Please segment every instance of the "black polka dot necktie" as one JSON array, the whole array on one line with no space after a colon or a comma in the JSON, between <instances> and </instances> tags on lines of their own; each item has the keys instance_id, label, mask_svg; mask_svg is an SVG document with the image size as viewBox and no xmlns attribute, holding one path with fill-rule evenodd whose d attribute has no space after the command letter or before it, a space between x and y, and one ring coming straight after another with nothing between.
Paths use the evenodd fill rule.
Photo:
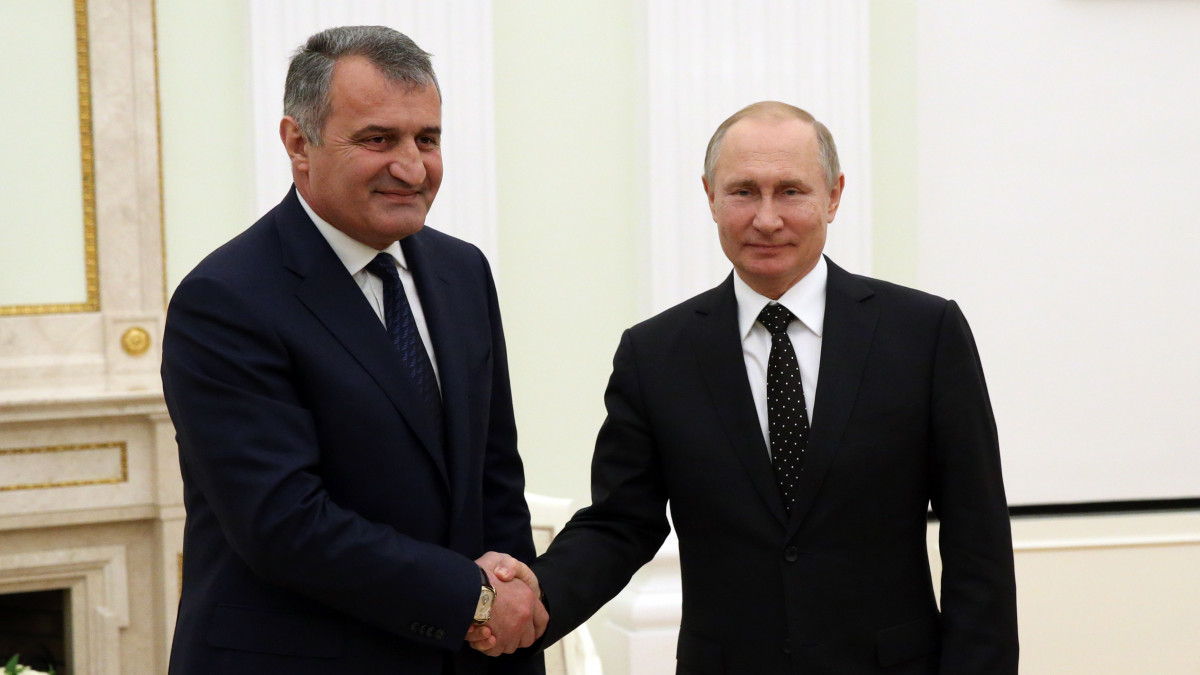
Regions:
<instances>
[{"instance_id":1,"label":"black polka dot necktie","mask_svg":"<svg viewBox=\"0 0 1200 675\"><path fill-rule=\"evenodd\" d=\"M400 356L402 364L410 373L420 396L428 406L440 438L442 431L442 405L440 392L430 359L420 335L396 267L395 259L389 253L380 253L364 268L382 281L385 321L389 335Z\"/></svg>"},{"instance_id":2,"label":"black polka dot necktie","mask_svg":"<svg viewBox=\"0 0 1200 675\"><path fill-rule=\"evenodd\" d=\"M796 318L787 308L779 304L768 304L757 319L771 334L772 342L767 371L767 392L768 424L773 468L786 507L789 511L797 498L801 471L808 438L809 425L799 366L793 346L787 334L787 325Z\"/></svg>"}]
</instances>

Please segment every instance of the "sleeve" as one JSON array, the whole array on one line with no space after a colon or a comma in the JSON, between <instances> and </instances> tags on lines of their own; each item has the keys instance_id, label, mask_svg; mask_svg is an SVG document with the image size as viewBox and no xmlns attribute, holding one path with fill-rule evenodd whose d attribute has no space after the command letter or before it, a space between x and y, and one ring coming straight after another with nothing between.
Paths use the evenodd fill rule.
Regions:
<instances>
[{"instance_id":1,"label":"sleeve","mask_svg":"<svg viewBox=\"0 0 1200 675\"><path fill-rule=\"evenodd\" d=\"M483 478L484 532L486 549L507 553L522 561L531 561L535 555L530 523L530 514L525 497L525 480L522 461L519 455L506 348L496 290L486 259L479 253L485 269L493 359L492 385Z\"/></svg>"},{"instance_id":2,"label":"sleeve","mask_svg":"<svg viewBox=\"0 0 1200 675\"><path fill-rule=\"evenodd\" d=\"M634 573L654 556L671 529L666 517L667 491L653 433L641 393L634 342L630 332L626 330L614 359L614 368L604 397L608 415L599 432L592 463L592 505L577 512L533 566L547 599L551 618L543 643L549 646L585 621L624 588Z\"/></svg>"},{"instance_id":3,"label":"sleeve","mask_svg":"<svg viewBox=\"0 0 1200 675\"><path fill-rule=\"evenodd\" d=\"M932 422L934 466L932 508L941 522L940 547L942 562L942 673L1017 673L1018 649L1015 577L1010 524L1003 484L997 431L979 357L971 331L957 304L950 300L944 310L936 353L933 378Z\"/></svg>"},{"instance_id":4,"label":"sleeve","mask_svg":"<svg viewBox=\"0 0 1200 675\"><path fill-rule=\"evenodd\" d=\"M435 647L456 649L461 645L478 598L479 574L474 562L447 549L403 535L387 525L369 521L332 501L318 472L320 453L313 418L293 383L288 350L265 319L234 288L211 278L195 277L184 281L175 293L169 309L164 338L162 371L165 397L178 434L181 466L190 497L188 517L214 518L223 539L256 576L403 637Z\"/></svg>"}]
</instances>

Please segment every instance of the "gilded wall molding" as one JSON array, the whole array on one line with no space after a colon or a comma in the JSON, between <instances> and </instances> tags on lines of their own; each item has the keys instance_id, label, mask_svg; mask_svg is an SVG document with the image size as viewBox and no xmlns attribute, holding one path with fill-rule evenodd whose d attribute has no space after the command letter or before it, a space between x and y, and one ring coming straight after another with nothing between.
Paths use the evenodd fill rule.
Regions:
<instances>
[{"instance_id":1,"label":"gilded wall molding","mask_svg":"<svg viewBox=\"0 0 1200 675\"><path fill-rule=\"evenodd\" d=\"M4 463L5 458L21 456L112 449L117 450L119 454L119 469L116 475L58 481L54 480L31 483L8 483L0 482L0 491L29 490L96 485L117 484L127 482L129 477L128 462L128 450L125 442L103 442L99 443L69 444L35 447L0 449L0 464Z\"/></svg>"}]
</instances>

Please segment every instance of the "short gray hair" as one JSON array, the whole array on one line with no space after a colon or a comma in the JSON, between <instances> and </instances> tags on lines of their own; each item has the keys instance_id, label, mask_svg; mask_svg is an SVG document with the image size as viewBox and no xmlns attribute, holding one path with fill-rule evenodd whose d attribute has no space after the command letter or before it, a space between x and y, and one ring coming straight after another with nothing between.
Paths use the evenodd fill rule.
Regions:
<instances>
[{"instance_id":1,"label":"short gray hair","mask_svg":"<svg viewBox=\"0 0 1200 675\"><path fill-rule=\"evenodd\" d=\"M292 55L285 83L284 114L294 118L306 140L315 145L321 145L323 127L331 112L330 92L334 67L338 59L349 56L362 56L390 80L413 87L434 86L440 92L429 54L421 49L406 35L385 26L342 26L328 29L313 35Z\"/></svg>"},{"instance_id":2,"label":"short gray hair","mask_svg":"<svg viewBox=\"0 0 1200 675\"><path fill-rule=\"evenodd\" d=\"M827 189L833 189L841 172L836 146L831 133L827 127L806 111L797 107L777 101L762 101L747 106L725 120L714 133L708 145L704 163L704 177L711 186L713 179L713 173L726 132L737 122L748 117L775 119L796 118L813 126L818 142L819 160L825 176Z\"/></svg>"}]
</instances>

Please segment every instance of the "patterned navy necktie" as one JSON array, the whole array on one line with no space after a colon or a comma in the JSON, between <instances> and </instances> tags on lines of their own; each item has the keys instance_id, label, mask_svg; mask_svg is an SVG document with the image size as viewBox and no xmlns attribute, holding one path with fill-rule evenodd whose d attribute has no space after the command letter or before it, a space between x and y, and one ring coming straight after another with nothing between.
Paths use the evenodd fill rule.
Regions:
<instances>
[{"instance_id":1,"label":"patterned navy necktie","mask_svg":"<svg viewBox=\"0 0 1200 675\"><path fill-rule=\"evenodd\" d=\"M364 268L382 281L385 321L389 335L400 356L402 364L410 373L420 396L428 406L440 441L442 434L442 402L439 388L431 361L423 343L397 270L395 259L390 254L381 252Z\"/></svg>"},{"instance_id":2,"label":"patterned navy necktie","mask_svg":"<svg viewBox=\"0 0 1200 675\"><path fill-rule=\"evenodd\" d=\"M787 334L787 326L796 317L781 304L768 304L757 319L771 334L772 342L767 371L768 424L773 468L785 505L789 512L799 493L799 481L808 440L809 425L799 366L793 346Z\"/></svg>"}]
</instances>

